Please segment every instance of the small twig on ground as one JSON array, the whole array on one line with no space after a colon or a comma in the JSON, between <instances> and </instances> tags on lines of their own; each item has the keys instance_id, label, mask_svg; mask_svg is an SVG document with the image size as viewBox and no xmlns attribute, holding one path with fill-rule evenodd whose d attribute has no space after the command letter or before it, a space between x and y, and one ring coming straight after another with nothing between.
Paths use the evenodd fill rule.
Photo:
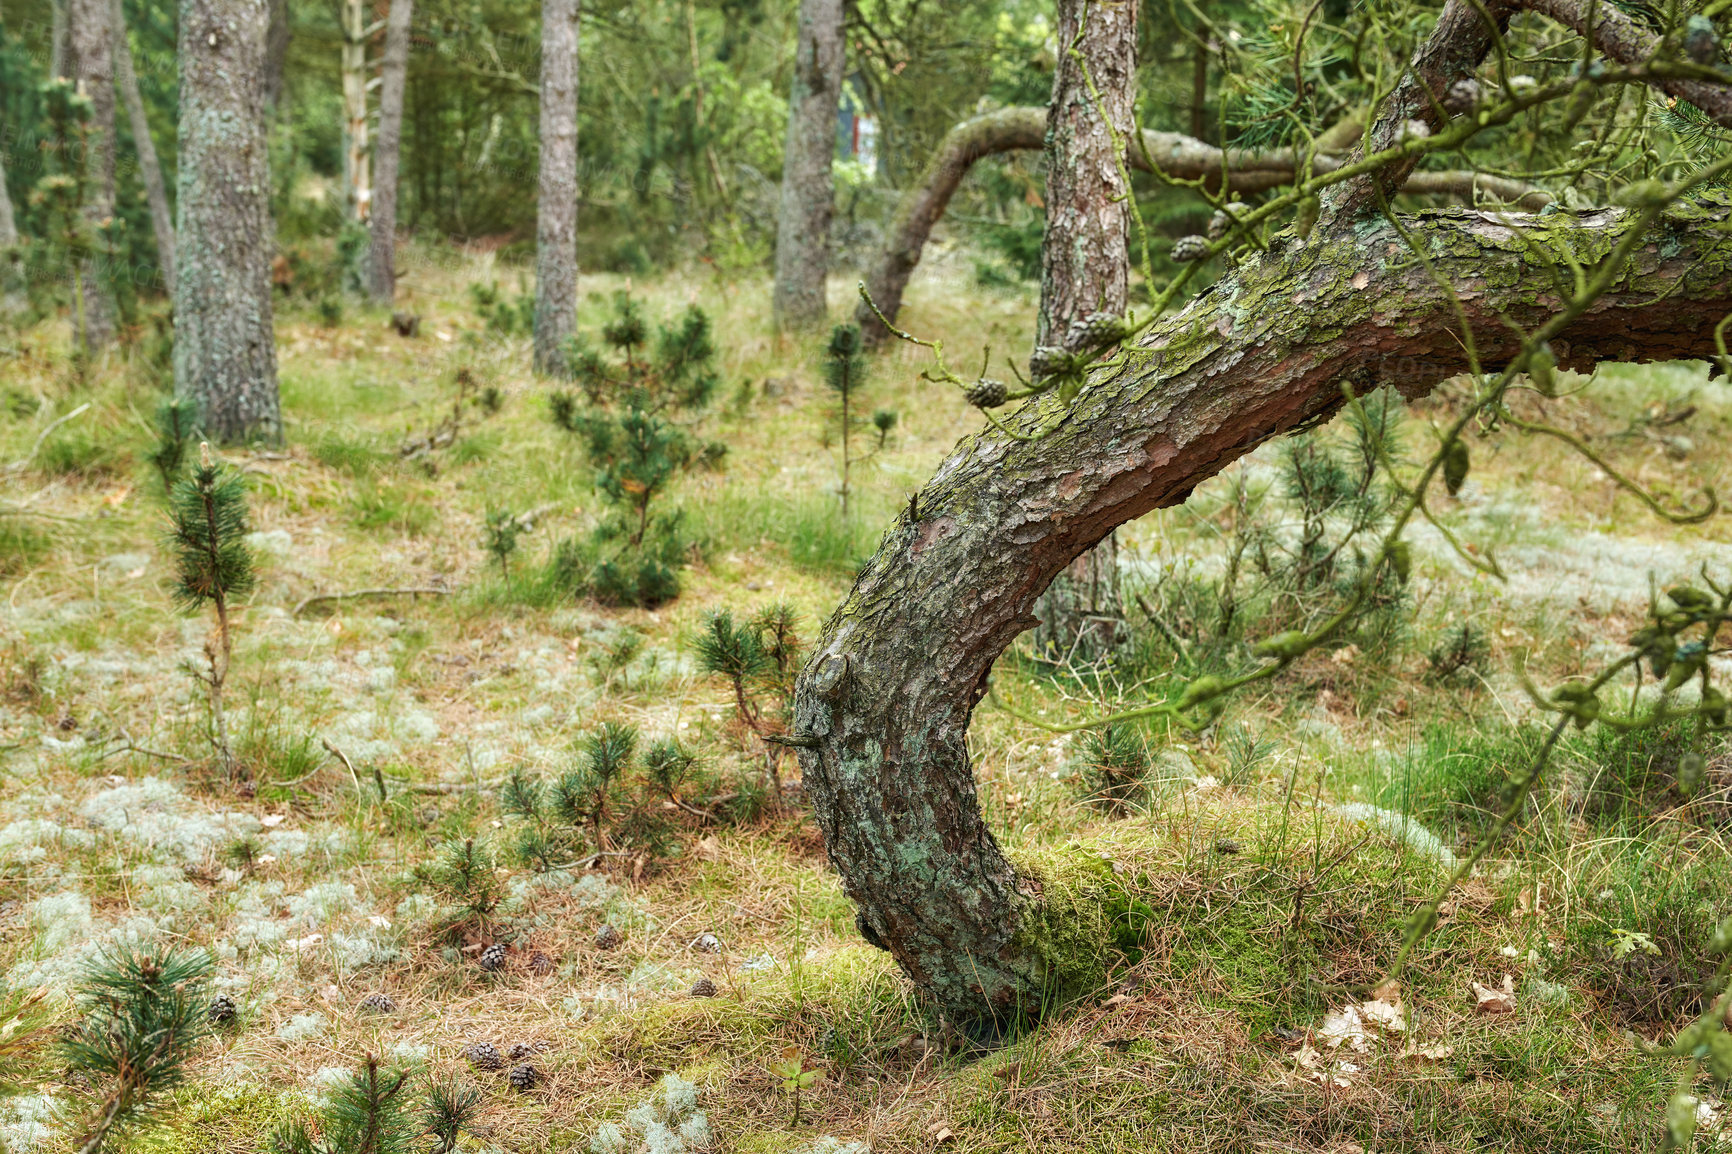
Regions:
<instances>
[{"instance_id":1,"label":"small twig on ground","mask_svg":"<svg viewBox=\"0 0 1732 1154\"><path fill-rule=\"evenodd\" d=\"M358 794L361 792L358 776L350 759L337 747L326 738L321 738L321 743L324 749L337 758L349 772Z\"/></svg>"},{"instance_id":2,"label":"small twig on ground","mask_svg":"<svg viewBox=\"0 0 1732 1154\"><path fill-rule=\"evenodd\" d=\"M404 587L400 588L375 588L324 594L312 595L299 602L290 615L298 616L310 605L328 602L379 596L417 596L422 595L441 596L449 594L449 589L434 587Z\"/></svg>"}]
</instances>

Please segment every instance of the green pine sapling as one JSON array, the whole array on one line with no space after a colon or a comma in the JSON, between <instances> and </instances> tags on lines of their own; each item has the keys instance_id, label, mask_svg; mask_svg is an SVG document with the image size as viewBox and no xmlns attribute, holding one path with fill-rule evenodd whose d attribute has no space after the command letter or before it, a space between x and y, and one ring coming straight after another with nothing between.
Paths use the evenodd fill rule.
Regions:
<instances>
[{"instance_id":1,"label":"green pine sapling","mask_svg":"<svg viewBox=\"0 0 1732 1154\"><path fill-rule=\"evenodd\" d=\"M862 350L861 334L857 325L846 323L834 327L825 350L825 376L827 384L838 395L840 402L840 428L842 448L841 495L842 513L846 518L850 494L852 411L855 394L864 383L867 365Z\"/></svg>"},{"instance_id":2,"label":"green pine sapling","mask_svg":"<svg viewBox=\"0 0 1732 1154\"><path fill-rule=\"evenodd\" d=\"M223 690L232 657L230 610L233 598L250 592L256 580L252 555L244 540L249 528L243 477L214 461L208 443L200 443L200 464L191 477L178 481L171 492L169 541L175 551L177 574L176 598L188 612L209 604L215 613L215 627L204 648L209 670L196 675L208 686L214 743L226 771L232 774L235 766L223 709Z\"/></svg>"},{"instance_id":3,"label":"green pine sapling","mask_svg":"<svg viewBox=\"0 0 1732 1154\"><path fill-rule=\"evenodd\" d=\"M437 849L432 863L416 866L416 875L432 887L444 903L435 916L439 928L449 940L459 940L468 932L486 936L491 928L493 914L504 897L493 854L486 843L467 838L447 840Z\"/></svg>"},{"instance_id":4,"label":"green pine sapling","mask_svg":"<svg viewBox=\"0 0 1732 1154\"><path fill-rule=\"evenodd\" d=\"M73 1072L88 1076L103 1096L84 1123L76 1148L78 1154L97 1154L114 1135L146 1119L150 1108L182 1079L186 1060L208 1029L205 987L213 963L203 950L175 950L162 947L120 947L91 961L78 987L76 1000L85 1015L62 1042L63 1057Z\"/></svg>"},{"instance_id":5,"label":"green pine sapling","mask_svg":"<svg viewBox=\"0 0 1732 1154\"><path fill-rule=\"evenodd\" d=\"M789 606L779 604L767 608L748 621L738 624L728 609L707 615L703 629L691 642L702 672L725 679L733 692L738 720L764 743L767 770L778 798L780 794L780 761L786 747L775 740L786 732L793 693L793 682L799 668L801 644L797 631L798 617ZM775 697L777 716L767 717L760 695L767 693Z\"/></svg>"},{"instance_id":6,"label":"green pine sapling","mask_svg":"<svg viewBox=\"0 0 1732 1154\"><path fill-rule=\"evenodd\" d=\"M487 512L483 530L483 542L485 549L499 562L502 577L509 578L509 557L516 550L518 539L525 527L515 514L504 510Z\"/></svg>"},{"instance_id":7,"label":"green pine sapling","mask_svg":"<svg viewBox=\"0 0 1732 1154\"><path fill-rule=\"evenodd\" d=\"M500 789L500 808L513 817L514 853L521 863L543 870L558 868L560 861L576 858L587 849L592 855L630 851L653 855L664 852L670 827L661 815L666 803L706 820L712 815L685 802L680 795L697 759L673 740L657 741L638 757L638 732L630 725L609 722L583 738L580 761L550 783L515 772Z\"/></svg>"},{"instance_id":8,"label":"green pine sapling","mask_svg":"<svg viewBox=\"0 0 1732 1154\"><path fill-rule=\"evenodd\" d=\"M480 1090L454 1076L429 1081L421 1102L412 1105L406 1093L412 1078L407 1070L385 1068L376 1056L368 1054L362 1067L337 1083L318 1110L314 1126L301 1119L281 1124L271 1136L272 1154L407 1154L419 1148L421 1138L433 1139L433 1154L452 1154L463 1131L471 1125L483 1099Z\"/></svg>"},{"instance_id":9,"label":"green pine sapling","mask_svg":"<svg viewBox=\"0 0 1732 1154\"><path fill-rule=\"evenodd\" d=\"M674 411L702 409L713 393L717 381L709 318L694 305L672 326L660 327L653 341L639 305L623 293L615 301L616 317L602 328L605 353L574 337L567 343L566 360L582 394L559 390L550 396L550 414L557 425L579 437L596 472L596 486L617 513L598 526L590 547L565 542L556 561L556 577L574 589L614 603L651 606L675 597L686 545L677 537L677 518L657 518L652 507L678 476L695 468L717 466L727 450L718 442L702 443L669 417Z\"/></svg>"},{"instance_id":10,"label":"green pine sapling","mask_svg":"<svg viewBox=\"0 0 1732 1154\"><path fill-rule=\"evenodd\" d=\"M161 476L165 492L171 492L182 471L188 450L196 436L197 406L191 399L177 396L166 400L159 406L157 415L158 443L148 457Z\"/></svg>"}]
</instances>

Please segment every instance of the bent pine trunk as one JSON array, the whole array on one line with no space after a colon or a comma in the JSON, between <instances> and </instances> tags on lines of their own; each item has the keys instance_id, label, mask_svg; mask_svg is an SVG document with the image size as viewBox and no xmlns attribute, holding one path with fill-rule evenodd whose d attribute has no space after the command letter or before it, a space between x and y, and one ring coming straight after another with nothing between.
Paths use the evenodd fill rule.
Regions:
<instances>
[{"instance_id":1,"label":"bent pine trunk","mask_svg":"<svg viewBox=\"0 0 1732 1154\"><path fill-rule=\"evenodd\" d=\"M1325 416L1341 405L1340 380L1372 378L1413 397L1466 368L1453 304L1386 220L1359 217L1258 254L1147 333L1116 370L1098 372L1068 410L1048 394L1009 419L1012 429L1047 434L1037 442L1015 441L989 428L962 442L888 531L848 597L826 625L797 684L794 740L826 845L868 937L885 945L908 975L957 1018L1006 1018L1038 1005L1056 990L1086 988L1102 971L1100 934L1062 934L1075 912L1039 875L1014 868L980 817L966 732L995 660L1033 621L1031 607L1056 574L1122 523L1157 508L1182 503L1196 486L1267 439ZM1616 286L1553 343L1563 364L1710 355L1714 323L1732 309L1732 260L1715 233L1732 214L1725 206L1683 206L1663 218ZM1502 317L1533 324L1557 311L1551 264L1534 260L1535 244L1586 263L1606 254L1630 222L1622 209L1546 216L1451 210L1416 213L1405 222L1459 296L1487 369L1519 352Z\"/></svg>"}]
</instances>

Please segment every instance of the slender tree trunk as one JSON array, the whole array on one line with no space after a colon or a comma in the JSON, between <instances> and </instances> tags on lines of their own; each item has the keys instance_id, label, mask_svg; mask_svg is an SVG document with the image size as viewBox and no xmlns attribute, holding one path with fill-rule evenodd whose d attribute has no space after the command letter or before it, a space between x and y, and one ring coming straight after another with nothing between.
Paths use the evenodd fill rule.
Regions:
<instances>
[{"instance_id":1,"label":"slender tree trunk","mask_svg":"<svg viewBox=\"0 0 1732 1154\"><path fill-rule=\"evenodd\" d=\"M940 142L918 182L902 197L882 251L865 277L870 295L885 316L894 321L925 246L954 193L974 163L985 156L1044 148L1047 109L1020 106L996 110L958 124ZM1127 159L1132 169L1147 172L1150 161L1163 172L1177 178L1203 180L1218 188L1224 161L1231 190L1242 193L1265 191L1292 181L1295 156L1289 151L1258 153L1235 149L1223 151L1184 134L1143 130L1141 147L1128 147ZM1430 171L1409 173L1402 189L1411 193L1455 195L1471 200L1481 193L1537 211L1550 201L1550 195L1522 182L1465 171ZM867 345L878 346L890 333L863 302L856 307L855 316ZM1336 156L1313 157L1313 171L1326 172L1342 163Z\"/></svg>"},{"instance_id":2,"label":"slender tree trunk","mask_svg":"<svg viewBox=\"0 0 1732 1154\"><path fill-rule=\"evenodd\" d=\"M23 277L21 265L21 254L16 250L19 242L12 202L7 188L4 160L5 149L0 148L0 316L14 316L22 313L27 308L27 300L23 290Z\"/></svg>"},{"instance_id":3,"label":"slender tree trunk","mask_svg":"<svg viewBox=\"0 0 1732 1154\"><path fill-rule=\"evenodd\" d=\"M542 12L542 67L540 101L540 144L537 228L536 291L534 326L534 367L537 372L558 373L564 370L563 342L575 331L578 274L576 249L577 181L577 120L579 0L544 0Z\"/></svg>"},{"instance_id":4,"label":"slender tree trunk","mask_svg":"<svg viewBox=\"0 0 1732 1154\"><path fill-rule=\"evenodd\" d=\"M270 267L274 246L263 87L269 0L181 0L179 14L180 117L177 204L178 222L174 360L176 392L196 402L205 433L218 441L281 440L281 425L273 331Z\"/></svg>"},{"instance_id":5,"label":"slender tree trunk","mask_svg":"<svg viewBox=\"0 0 1732 1154\"><path fill-rule=\"evenodd\" d=\"M115 177L115 116L112 0L68 0L69 76L91 100L92 112L85 164L88 178L83 214L92 225L103 226L113 218ZM113 339L115 321L113 300L108 288L108 261L99 256L86 261L82 276L85 353L96 352Z\"/></svg>"},{"instance_id":6,"label":"slender tree trunk","mask_svg":"<svg viewBox=\"0 0 1732 1154\"><path fill-rule=\"evenodd\" d=\"M266 109L274 111L277 106L283 83L287 52L291 36L288 7L288 0L270 0L270 10L266 44L265 73L263 84L263 97Z\"/></svg>"},{"instance_id":7,"label":"slender tree trunk","mask_svg":"<svg viewBox=\"0 0 1732 1154\"><path fill-rule=\"evenodd\" d=\"M777 326L804 326L822 321L827 312L826 286L834 195L832 165L835 151L836 121L844 61L842 0L800 0L797 46L783 163L772 308Z\"/></svg>"},{"instance_id":8,"label":"slender tree trunk","mask_svg":"<svg viewBox=\"0 0 1732 1154\"><path fill-rule=\"evenodd\" d=\"M1046 139L1046 223L1042 245L1042 288L1036 345L1073 346L1067 334L1093 313L1123 316L1127 305L1130 189L1123 178L1115 140L1129 140L1133 134L1138 6L1135 0L1059 0L1057 36L1061 48L1048 115ZM1091 664L1109 655L1117 644L1123 620L1116 537L1109 534L1098 547L1075 560L1054 579L1034 610L1040 621L1032 636L1036 657L1050 662Z\"/></svg>"},{"instance_id":9,"label":"slender tree trunk","mask_svg":"<svg viewBox=\"0 0 1732 1154\"><path fill-rule=\"evenodd\" d=\"M370 168L371 160L367 93L366 42L368 35L368 7L365 0L342 0L343 40L340 59L341 81L344 110L344 172L346 208L349 220L364 224L370 216L372 191Z\"/></svg>"},{"instance_id":10,"label":"slender tree trunk","mask_svg":"<svg viewBox=\"0 0 1732 1154\"><path fill-rule=\"evenodd\" d=\"M68 8L70 0L51 0L51 36L49 70L51 79L70 76L69 19Z\"/></svg>"},{"instance_id":11,"label":"slender tree trunk","mask_svg":"<svg viewBox=\"0 0 1732 1154\"><path fill-rule=\"evenodd\" d=\"M5 165L6 150L0 147L0 250L6 250L15 247L19 240L12 201L6 184Z\"/></svg>"},{"instance_id":12,"label":"slender tree trunk","mask_svg":"<svg viewBox=\"0 0 1732 1154\"><path fill-rule=\"evenodd\" d=\"M175 287L175 239L172 213L134 69L122 0L112 0L116 83L127 111L142 181L145 188L158 255L158 265L166 291L172 300Z\"/></svg>"},{"instance_id":13,"label":"slender tree trunk","mask_svg":"<svg viewBox=\"0 0 1732 1154\"><path fill-rule=\"evenodd\" d=\"M371 225L371 249L369 265L370 292L377 302L388 304L393 300L395 288L395 243L399 162L403 105L409 49L412 0L391 0L381 74L379 132L376 150L375 192Z\"/></svg>"}]
</instances>

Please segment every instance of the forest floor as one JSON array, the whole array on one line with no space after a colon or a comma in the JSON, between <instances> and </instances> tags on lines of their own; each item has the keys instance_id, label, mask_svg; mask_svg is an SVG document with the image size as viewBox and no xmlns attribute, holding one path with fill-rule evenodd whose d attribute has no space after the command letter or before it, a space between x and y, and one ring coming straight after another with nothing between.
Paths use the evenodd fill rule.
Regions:
<instances>
[{"instance_id":1,"label":"forest floor","mask_svg":"<svg viewBox=\"0 0 1732 1154\"><path fill-rule=\"evenodd\" d=\"M1644 1055L1700 1007L1711 928L1732 910L1732 754L1718 748L1692 798L1675 789L1680 734L1571 735L1514 832L1451 898L1399 984L1369 993L1394 960L1404 921L1483 832L1541 728L1518 674L1548 686L1606 664L1643 620L1652 583L1732 573L1728 519L1666 525L1563 446L1482 429L1466 485L1438 516L1508 578L1473 573L1431 528L1415 529L1413 577L1395 601L1192 735L1149 727L1116 744L1051 734L983 704L972 734L985 815L1013 854L1085 840L1127 867L1149 909L1141 947L1099 991L998 1049L976 1050L938 1021L886 956L862 942L787 761L780 799L764 785L764 748L692 653L707 613L790 605L813 636L890 516L981 418L954 392L918 380L925 354L900 346L874 358L865 401L901 418L854 473L850 515L839 511L837 415L818 366L823 337L791 342L767 329L764 285L673 275L633 285L653 323L697 301L715 317L723 384L701 432L730 446L722 468L680 479L669 494L694 542L679 598L651 611L550 597L538 579L562 539L590 530L604 509L578 441L553 425L523 337L487 331L467 287L519 277L472 258L419 265L404 293L420 333L399 338L382 312L285 298L278 317L286 446L221 454L247 481L260 581L236 615L227 722L247 786L225 778L211 752L202 665L209 618L175 611L161 482L148 462L160 385L148 331L71 384L61 323L0 339L0 981L64 998L88 958L114 940L158 940L209 947L239 1017L202 1046L183 1085L128 1150L252 1151L370 1053L413 1069L471 1071L486 1099L469 1151L696 1150L707 1135L660 1079L688 1079L719 1151L1221 1151L1657 1150L1679 1059ZM1281 584L1303 517L1284 486L1285 441L1270 444L1190 499L1122 529L1128 629L1115 664L1052 670L1016 652L999 663L998 693L1035 715L1067 720L1171 690L1199 670L1244 667L1245 646L1331 596ZM549 864L521 860L495 790L508 775L559 776L606 721L677 739L699 755L697 776L663 807L664 850ZM1609 367L1548 410L1670 500L1732 486L1732 389L1688 365ZM1027 348L1033 295L972 287L961 263L918 280L903 321L955 350ZM497 856L504 901L465 938L440 938L427 865L450 839L475 839ZM65 1150L84 1090L54 1081L0 1105L0 1147ZM474 1042L529 1046L540 1083L524 1093L465 1059ZM487 514L537 512L505 570L482 546ZM1410 459L1464 394L1448 386L1404 415ZM1698 1142L1732 1147L1732 1099L1703 1083ZM789 1049L824 1076L795 1100L769 1070ZM582 327L596 330L623 278L585 277ZM463 417L452 443L412 458L399 451L456 407ZM1089 797L1105 766L1137 778L1116 814ZM498 412L458 401L458 370L501 392ZM478 964L492 940L510 946L497 972ZM307 601L379 588L437 592Z\"/></svg>"}]
</instances>

